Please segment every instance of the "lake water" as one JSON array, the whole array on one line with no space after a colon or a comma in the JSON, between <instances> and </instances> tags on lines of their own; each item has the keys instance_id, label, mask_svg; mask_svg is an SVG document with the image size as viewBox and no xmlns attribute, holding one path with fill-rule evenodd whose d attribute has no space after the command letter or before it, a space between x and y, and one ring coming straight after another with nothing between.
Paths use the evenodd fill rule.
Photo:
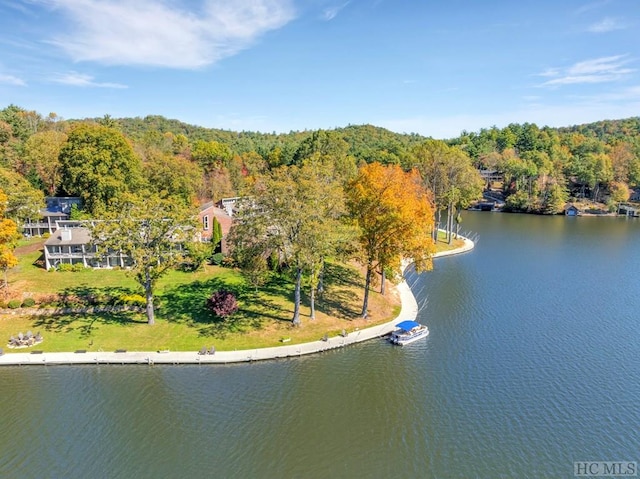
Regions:
<instances>
[{"instance_id":1,"label":"lake water","mask_svg":"<svg viewBox=\"0 0 640 479\"><path fill-rule=\"evenodd\" d=\"M631 219L542 217L491 213L465 213L463 227L479 235L476 249L468 254L435 260L434 272L407 276L422 308L418 318L431 329L430 337L400 349L379 340L311 357L262 363L221 366L162 366L0 367L0 478L179 478L183 477L258 478L472 478L573 477L573 461L640 461L640 221Z\"/></svg>"}]
</instances>

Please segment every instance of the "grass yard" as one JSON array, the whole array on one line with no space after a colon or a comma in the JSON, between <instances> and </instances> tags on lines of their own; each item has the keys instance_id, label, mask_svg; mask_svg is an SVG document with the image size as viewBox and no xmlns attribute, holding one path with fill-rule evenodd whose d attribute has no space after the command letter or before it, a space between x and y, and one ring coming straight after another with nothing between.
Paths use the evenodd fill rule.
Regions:
<instances>
[{"instance_id":1,"label":"grass yard","mask_svg":"<svg viewBox=\"0 0 640 479\"><path fill-rule=\"evenodd\" d=\"M124 349L131 351L170 350L197 350L214 345L219 350L250 349L280 345L283 338L289 339L288 345L320 339L325 333L333 337L343 330L350 331L388 321L398 315L400 308L399 299L394 288L390 288L385 297L374 291L370 291L369 320L359 319L364 283L361 273L354 267L337 264L328 264L325 276L325 292L316 302L316 319L311 321L308 299L303 293L301 327L292 327L293 303L293 283L285 277L274 275L269 282L257 290L247 285L240 273L232 269L208 266L197 272L172 271L159 281L156 290L156 325L149 326L143 313L123 312L80 314L20 315L20 308L9 314L0 315L0 338L8 338L21 332L40 332L45 340L34 348L50 352L84 349L90 351ZM53 296L67 298L140 293L140 287L125 271L88 269L77 272L47 272L42 267L42 240L33 239L22 243L16 251L20 264L8 273L11 296L18 298L34 297L40 304ZM207 298L218 289L231 290L238 298L239 309L232 317L222 320L213 316L204 307ZM438 244L439 251L462 245L460 239L448 246L442 237ZM7 353L14 351L4 348Z\"/></svg>"}]
</instances>

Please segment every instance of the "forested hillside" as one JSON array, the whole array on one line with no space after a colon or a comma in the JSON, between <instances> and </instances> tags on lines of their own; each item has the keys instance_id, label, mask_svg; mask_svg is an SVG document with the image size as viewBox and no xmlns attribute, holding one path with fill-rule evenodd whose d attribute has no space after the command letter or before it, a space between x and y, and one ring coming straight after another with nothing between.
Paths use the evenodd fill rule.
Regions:
<instances>
[{"instance_id":1,"label":"forested hillside","mask_svg":"<svg viewBox=\"0 0 640 479\"><path fill-rule=\"evenodd\" d=\"M112 199L123 193L144 190L191 205L230 196L242 195L262 176L280 166L301 165L304 160L316 156L330 158L339 174L346 179L354 176L359 165L375 162L399 165L406 170L417 168L443 208L449 204L447 198L462 194L464 174L458 171L454 174L452 165L469 162L478 169L487 169L503 174L505 182L495 185L503 189L508 209L516 211L558 213L570 199L585 198L614 205L629 198L629 187L640 185L640 117L561 128L540 128L534 124L512 124L504 128L491 127L475 132L464 132L458 137L446 141L434 140L415 134L400 134L370 125L351 125L333 130L291 132L287 134L244 132L205 128L158 116L116 119L108 116L96 119L64 120L53 114L46 115L11 105L0 111L0 187L9 196L8 214L19 220L36 216L45 195L83 196L88 213L95 214L108 208Z\"/></svg>"}]
</instances>

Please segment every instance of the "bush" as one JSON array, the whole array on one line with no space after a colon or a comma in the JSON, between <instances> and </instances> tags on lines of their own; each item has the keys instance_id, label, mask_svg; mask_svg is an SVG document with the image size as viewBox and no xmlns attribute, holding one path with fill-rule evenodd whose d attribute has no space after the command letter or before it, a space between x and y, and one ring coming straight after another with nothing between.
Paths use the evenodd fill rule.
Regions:
<instances>
[{"instance_id":1,"label":"bush","mask_svg":"<svg viewBox=\"0 0 640 479\"><path fill-rule=\"evenodd\" d=\"M62 263L57 266L57 270L61 272L69 272L73 271L73 265L66 263Z\"/></svg>"},{"instance_id":2,"label":"bush","mask_svg":"<svg viewBox=\"0 0 640 479\"><path fill-rule=\"evenodd\" d=\"M217 265L223 264L222 263L224 259L224 255L221 253L216 253L211 256L211 260L212 264Z\"/></svg>"},{"instance_id":3,"label":"bush","mask_svg":"<svg viewBox=\"0 0 640 479\"><path fill-rule=\"evenodd\" d=\"M5 309L7 306L6 302L1 300L0 301L0 309Z\"/></svg>"},{"instance_id":4,"label":"bush","mask_svg":"<svg viewBox=\"0 0 640 479\"><path fill-rule=\"evenodd\" d=\"M21 301L16 299L12 299L14 300L10 300L7 304L7 307L10 309L16 309L20 308L21 304Z\"/></svg>"},{"instance_id":5,"label":"bush","mask_svg":"<svg viewBox=\"0 0 640 479\"><path fill-rule=\"evenodd\" d=\"M27 308L35 306L36 302L34 298L28 297L23 300L22 305L23 308Z\"/></svg>"},{"instance_id":6,"label":"bush","mask_svg":"<svg viewBox=\"0 0 640 479\"><path fill-rule=\"evenodd\" d=\"M236 263L234 259L230 256L227 256L223 258L221 266L227 268L232 268L236 266Z\"/></svg>"},{"instance_id":7,"label":"bush","mask_svg":"<svg viewBox=\"0 0 640 479\"><path fill-rule=\"evenodd\" d=\"M85 270L86 269L84 265L85 264L79 263L75 263L77 264L73 264L71 270L73 272L80 272Z\"/></svg>"},{"instance_id":8,"label":"bush","mask_svg":"<svg viewBox=\"0 0 640 479\"><path fill-rule=\"evenodd\" d=\"M236 312L238 308L237 300L234 294L225 290L220 290L213 293L207 301L207 308L217 316L223 318L228 316Z\"/></svg>"},{"instance_id":9,"label":"bush","mask_svg":"<svg viewBox=\"0 0 640 479\"><path fill-rule=\"evenodd\" d=\"M142 296L138 294L127 294L120 296L119 301L122 305L131 306L146 307L146 299Z\"/></svg>"}]
</instances>

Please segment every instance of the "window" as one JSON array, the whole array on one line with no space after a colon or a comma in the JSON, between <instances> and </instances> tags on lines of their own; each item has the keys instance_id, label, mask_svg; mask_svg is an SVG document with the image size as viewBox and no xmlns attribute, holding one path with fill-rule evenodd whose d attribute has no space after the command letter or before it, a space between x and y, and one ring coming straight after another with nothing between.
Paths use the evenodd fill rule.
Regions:
<instances>
[{"instance_id":1,"label":"window","mask_svg":"<svg viewBox=\"0 0 640 479\"><path fill-rule=\"evenodd\" d=\"M206 214L204 217L203 215L203 229L205 230L209 230L209 218Z\"/></svg>"}]
</instances>

